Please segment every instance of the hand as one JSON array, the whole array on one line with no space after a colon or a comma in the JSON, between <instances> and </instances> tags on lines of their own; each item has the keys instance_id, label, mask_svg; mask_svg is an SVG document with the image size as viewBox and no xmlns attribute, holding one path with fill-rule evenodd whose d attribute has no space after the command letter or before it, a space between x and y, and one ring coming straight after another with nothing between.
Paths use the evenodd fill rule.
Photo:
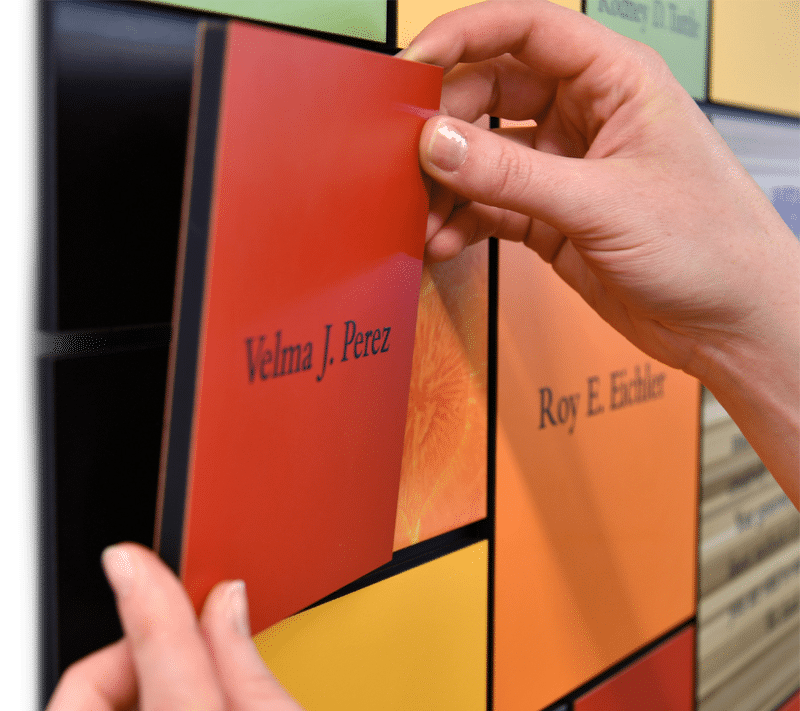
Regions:
<instances>
[{"instance_id":1,"label":"hand","mask_svg":"<svg viewBox=\"0 0 800 711\"><path fill-rule=\"evenodd\" d=\"M427 121L420 143L421 166L438 184L431 197L427 252L432 259L450 258L474 241L491 235L524 242L546 260L601 316L648 355L700 378L718 397L797 505L800 363L800 245L690 96L682 89L656 51L610 31L592 19L541 0L497 1L467 7L434 20L400 56L445 67L441 116ZM469 123L484 113L511 119L534 119L538 125L532 131L482 131Z\"/></svg>"},{"instance_id":2,"label":"hand","mask_svg":"<svg viewBox=\"0 0 800 711\"><path fill-rule=\"evenodd\" d=\"M206 601L199 623L186 593L171 571L151 552L134 544L124 544L107 549L103 556L104 569L114 591L124 632L123 639L75 663L64 673L46 711L103 711L181 709L196 711L302 711L283 689L264 664L250 637L246 595L242 582L223 582L214 588Z\"/></svg>"}]
</instances>

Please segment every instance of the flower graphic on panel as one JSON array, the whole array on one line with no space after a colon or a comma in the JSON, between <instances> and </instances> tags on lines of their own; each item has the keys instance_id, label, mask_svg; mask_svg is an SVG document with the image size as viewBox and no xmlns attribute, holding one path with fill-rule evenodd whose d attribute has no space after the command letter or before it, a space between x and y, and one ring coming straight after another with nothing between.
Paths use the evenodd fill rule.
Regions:
<instances>
[{"instance_id":1,"label":"flower graphic on panel","mask_svg":"<svg viewBox=\"0 0 800 711\"><path fill-rule=\"evenodd\" d=\"M486 514L486 386L488 293L487 280L488 247L485 243L467 249L459 258L447 263L426 265L423 271L410 388L394 548L398 549L483 518Z\"/></svg>"}]
</instances>

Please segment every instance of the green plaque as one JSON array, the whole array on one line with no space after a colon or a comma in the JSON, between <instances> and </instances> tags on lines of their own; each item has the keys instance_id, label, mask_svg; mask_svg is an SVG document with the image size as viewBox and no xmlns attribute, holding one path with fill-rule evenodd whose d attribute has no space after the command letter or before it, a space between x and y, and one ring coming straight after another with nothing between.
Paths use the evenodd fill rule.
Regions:
<instances>
[{"instance_id":1,"label":"green plaque","mask_svg":"<svg viewBox=\"0 0 800 711\"><path fill-rule=\"evenodd\" d=\"M709 0L586 0L587 15L619 33L648 45L659 52L683 87L697 100L706 100L706 90Z\"/></svg>"},{"instance_id":2,"label":"green plaque","mask_svg":"<svg viewBox=\"0 0 800 711\"><path fill-rule=\"evenodd\" d=\"M268 22L321 31L380 42L386 42L387 14L387 0L150 0L155 2L248 19Z\"/></svg>"}]
</instances>

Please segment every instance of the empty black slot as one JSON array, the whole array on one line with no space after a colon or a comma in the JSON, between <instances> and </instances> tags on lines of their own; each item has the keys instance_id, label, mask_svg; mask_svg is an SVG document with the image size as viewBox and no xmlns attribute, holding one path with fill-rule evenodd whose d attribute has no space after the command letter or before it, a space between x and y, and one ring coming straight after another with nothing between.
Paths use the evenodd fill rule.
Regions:
<instances>
[{"instance_id":1,"label":"empty black slot","mask_svg":"<svg viewBox=\"0 0 800 711\"><path fill-rule=\"evenodd\" d=\"M196 30L199 16L140 4L62 1L44 3L42 36L44 41L44 122L45 222L42 271L44 281L40 325L47 330L71 330L168 322L171 318Z\"/></svg>"},{"instance_id":2,"label":"empty black slot","mask_svg":"<svg viewBox=\"0 0 800 711\"><path fill-rule=\"evenodd\" d=\"M44 541L44 557L57 584L43 591L46 606L56 614L56 625L47 625L57 638L45 646L56 654L56 659L44 660L46 686L72 662L121 636L111 592L103 576L98 557L106 546L126 539L152 546L168 356L167 346L103 355L44 360L41 369L46 390L39 395L42 402L51 405L41 409L53 419L42 428L51 434L45 449L58 477L46 477L43 494L56 518L54 525L46 527L51 539Z\"/></svg>"}]
</instances>

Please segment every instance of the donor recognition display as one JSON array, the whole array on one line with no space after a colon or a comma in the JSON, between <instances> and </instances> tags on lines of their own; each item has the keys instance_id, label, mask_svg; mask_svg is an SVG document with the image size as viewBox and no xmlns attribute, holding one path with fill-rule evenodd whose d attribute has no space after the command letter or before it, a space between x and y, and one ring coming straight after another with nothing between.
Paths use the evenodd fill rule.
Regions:
<instances>
[{"instance_id":1,"label":"donor recognition display","mask_svg":"<svg viewBox=\"0 0 800 711\"><path fill-rule=\"evenodd\" d=\"M438 109L442 69L325 41L233 21L205 26L198 50L168 386L156 537L159 553L178 572L198 610L214 582L241 577L248 586L254 632L296 612L391 559L428 205L416 151L424 119Z\"/></svg>"}]
</instances>

